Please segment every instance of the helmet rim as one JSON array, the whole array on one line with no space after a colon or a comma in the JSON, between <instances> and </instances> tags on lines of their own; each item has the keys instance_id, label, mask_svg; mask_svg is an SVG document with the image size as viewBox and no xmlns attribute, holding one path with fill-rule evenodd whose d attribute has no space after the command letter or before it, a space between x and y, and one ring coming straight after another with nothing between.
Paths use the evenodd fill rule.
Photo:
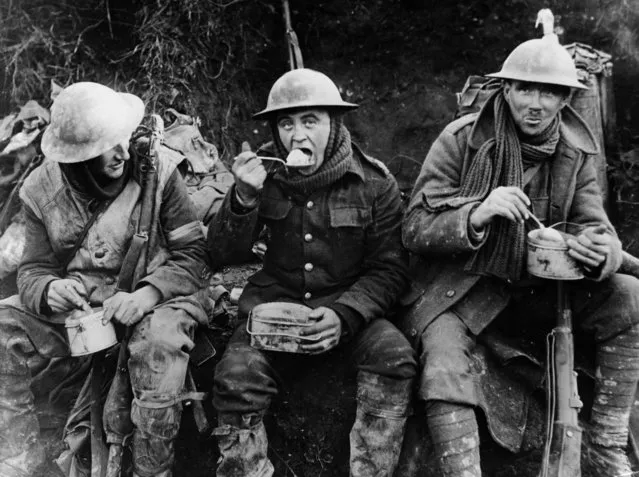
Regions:
<instances>
[{"instance_id":1,"label":"helmet rim","mask_svg":"<svg viewBox=\"0 0 639 477\"><path fill-rule=\"evenodd\" d=\"M335 83L326 75L318 71L306 68L300 68L285 73L274 83L269 93L266 107L252 116L255 119L265 118L275 113L300 108L327 108L347 111L357 108L357 104L344 101Z\"/></svg>"},{"instance_id":2,"label":"helmet rim","mask_svg":"<svg viewBox=\"0 0 639 477\"><path fill-rule=\"evenodd\" d=\"M60 163L77 163L92 159L107 151L129 137L140 123L144 115L144 104L138 96L128 93L119 93L108 87L98 83L80 82L71 85L64 89L55 100L51 108L51 122L44 132L41 143L41 149L47 158Z\"/></svg>"},{"instance_id":3,"label":"helmet rim","mask_svg":"<svg viewBox=\"0 0 639 477\"><path fill-rule=\"evenodd\" d=\"M572 58L566 49L561 46L554 35L549 35L539 39L532 39L518 45L508 56L502 65L500 72L484 75L487 77L559 85L579 89L589 89L578 78L577 71Z\"/></svg>"}]
</instances>

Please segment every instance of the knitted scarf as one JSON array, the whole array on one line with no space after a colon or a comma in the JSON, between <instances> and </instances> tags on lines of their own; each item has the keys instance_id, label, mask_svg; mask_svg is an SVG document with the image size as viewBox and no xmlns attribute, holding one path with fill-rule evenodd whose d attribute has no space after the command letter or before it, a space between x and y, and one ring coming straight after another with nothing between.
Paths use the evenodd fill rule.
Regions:
<instances>
[{"instance_id":1,"label":"knitted scarf","mask_svg":"<svg viewBox=\"0 0 639 477\"><path fill-rule=\"evenodd\" d=\"M80 193L88 196L99 201L109 200L117 197L124 188L132 174L133 164L136 160L135 150L129 149L130 159L125 161L122 175L117 179L112 179L95 174L95 168L99 163L99 157L78 163L60 163L60 167L67 180L73 189Z\"/></svg>"},{"instance_id":2,"label":"knitted scarf","mask_svg":"<svg viewBox=\"0 0 639 477\"><path fill-rule=\"evenodd\" d=\"M459 190L444 196L425 191L424 198L427 210L435 212L458 207L471 202L483 201L491 191L500 186L514 186L523 189L523 179L524 165L529 166L553 157L559 138L559 129L560 119L558 115L551 125L539 135L533 138L525 137L519 138L517 130L500 87L487 101L483 108L493 107L495 136L484 143L475 154L465 176L461 178ZM513 283L522 277L525 247L525 225L498 216L491 224L491 230L483 246L473 253L465 267L466 271L480 275L493 276Z\"/></svg>"},{"instance_id":3,"label":"knitted scarf","mask_svg":"<svg viewBox=\"0 0 639 477\"><path fill-rule=\"evenodd\" d=\"M343 176L350 167L353 155L350 134L340 118L331 117L330 132L324 156L324 161L318 169L313 174L305 176L292 169L287 169L279 166L272 178L282 184L285 188L301 195L306 196L317 190L332 184ZM286 157L288 152L280 140L276 125L272 125L274 142L279 157Z\"/></svg>"}]
</instances>

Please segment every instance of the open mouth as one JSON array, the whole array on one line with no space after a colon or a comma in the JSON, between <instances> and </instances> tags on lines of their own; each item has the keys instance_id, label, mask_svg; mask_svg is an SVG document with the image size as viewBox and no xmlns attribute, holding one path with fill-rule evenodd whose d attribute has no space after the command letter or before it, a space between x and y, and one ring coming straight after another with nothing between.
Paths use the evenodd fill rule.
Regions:
<instances>
[{"instance_id":1,"label":"open mouth","mask_svg":"<svg viewBox=\"0 0 639 477\"><path fill-rule=\"evenodd\" d=\"M298 148L291 150L286 159L286 165L290 167L307 167L312 165L316 162L313 159L313 155L311 150L307 148Z\"/></svg>"}]
</instances>

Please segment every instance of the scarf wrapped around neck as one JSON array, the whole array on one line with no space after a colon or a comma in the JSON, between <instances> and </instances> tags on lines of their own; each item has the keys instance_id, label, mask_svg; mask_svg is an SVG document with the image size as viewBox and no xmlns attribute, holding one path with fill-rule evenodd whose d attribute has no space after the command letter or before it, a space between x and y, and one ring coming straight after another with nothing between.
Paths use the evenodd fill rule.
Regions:
<instances>
[{"instance_id":1,"label":"scarf wrapped around neck","mask_svg":"<svg viewBox=\"0 0 639 477\"><path fill-rule=\"evenodd\" d=\"M539 135L532 138L524 138L524 143L519 137L507 103L500 87L487 101L483 108L494 107L494 124L495 136L484 143L476 153L465 175L461 178L459 188L454 192L441 197L441 192L424 192L425 209L436 212L459 207L472 202L483 201L491 191L500 186L514 186L523 190L524 165L529 166L552 158L559 140L559 129L560 119L558 115L548 128ZM493 276L513 283L522 277L525 247L525 225L502 217L496 217L492 222L490 232L484 244L472 254L465 267L466 272L488 276Z\"/></svg>"},{"instance_id":2,"label":"scarf wrapped around neck","mask_svg":"<svg viewBox=\"0 0 639 477\"><path fill-rule=\"evenodd\" d=\"M350 166L353 155L350 133L339 117L331 117L331 127L322 165L311 175L301 175L293 169L287 169L279 166L272 177L286 188L301 195L306 196L317 190L334 183L346 173ZM275 147L279 156L285 158L288 153L281 141L275 125L272 126Z\"/></svg>"},{"instance_id":3,"label":"scarf wrapped around neck","mask_svg":"<svg viewBox=\"0 0 639 477\"><path fill-rule=\"evenodd\" d=\"M136 163L136 154L132 147L129 151L130 159L125 162L122 175L117 180L99 176L94 172L99 163L99 158L96 158L76 163L60 163L60 167L70 186L78 192L98 201L104 201L113 199L119 195L128 182L133 172L133 163Z\"/></svg>"}]
</instances>

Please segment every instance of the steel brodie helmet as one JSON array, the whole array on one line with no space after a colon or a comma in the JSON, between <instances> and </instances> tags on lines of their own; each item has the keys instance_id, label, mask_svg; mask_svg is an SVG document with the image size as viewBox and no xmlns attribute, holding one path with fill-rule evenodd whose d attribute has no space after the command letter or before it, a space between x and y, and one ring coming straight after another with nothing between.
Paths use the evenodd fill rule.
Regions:
<instances>
[{"instance_id":1,"label":"steel brodie helmet","mask_svg":"<svg viewBox=\"0 0 639 477\"><path fill-rule=\"evenodd\" d=\"M142 120L144 113L144 105L141 99L133 94L119 93L106 86L91 82L79 82L66 87L55 99L51 108L51 122L43 134L41 148L46 158L63 163L76 163L91 159L107 151L128 138Z\"/></svg>"},{"instance_id":2,"label":"steel brodie helmet","mask_svg":"<svg viewBox=\"0 0 639 477\"><path fill-rule=\"evenodd\" d=\"M506 59L500 71L486 76L497 78L558 85L581 89L589 89L578 81L577 71L572 58L566 49L560 45L555 35L546 35L542 38L529 40L516 47Z\"/></svg>"},{"instance_id":3,"label":"steel brodie helmet","mask_svg":"<svg viewBox=\"0 0 639 477\"><path fill-rule=\"evenodd\" d=\"M262 119L276 112L296 108L308 108L317 107L347 110L356 109L358 105L343 101L336 85L327 75L311 69L300 68L290 71L281 76L274 84L270 91L265 109L253 115L254 119Z\"/></svg>"}]
</instances>

